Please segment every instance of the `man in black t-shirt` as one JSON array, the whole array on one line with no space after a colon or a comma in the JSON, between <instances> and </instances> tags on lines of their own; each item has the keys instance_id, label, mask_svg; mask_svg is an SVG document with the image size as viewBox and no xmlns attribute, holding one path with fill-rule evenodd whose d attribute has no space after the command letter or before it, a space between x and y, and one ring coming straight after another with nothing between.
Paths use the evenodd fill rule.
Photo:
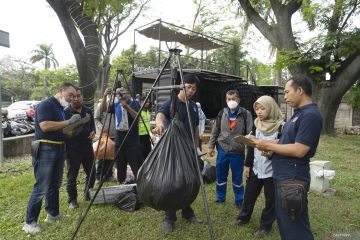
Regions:
<instances>
[{"instance_id":1,"label":"man in black t-shirt","mask_svg":"<svg viewBox=\"0 0 360 240\"><path fill-rule=\"evenodd\" d=\"M198 147L199 141L199 133L198 128L199 122L197 106L193 101L189 100L189 110L191 117L191 125L190 127L187 113L185 99L185 93L182 89L177 96L176 103L176 107L179 114L179 118L182 122L187 133L191 136L191 126L195 137L195 142ZM168 100L161 106L156 116L155 120L156 126L152 132L156 134L163 134L165 130L166 122L171 121L170 111L171 107L171 100ZM184 75L184 81L188 99L190 99L195 95L199 82L197 76L192 74ZM175 226L176 216L176 210L171 211L165 211L165 218L163 228L164 233L168 233L172 232ZM182 209L182 217L192 223L201 224L203 221L197 218L191 206Z\"/></svg>"}]
</instances>

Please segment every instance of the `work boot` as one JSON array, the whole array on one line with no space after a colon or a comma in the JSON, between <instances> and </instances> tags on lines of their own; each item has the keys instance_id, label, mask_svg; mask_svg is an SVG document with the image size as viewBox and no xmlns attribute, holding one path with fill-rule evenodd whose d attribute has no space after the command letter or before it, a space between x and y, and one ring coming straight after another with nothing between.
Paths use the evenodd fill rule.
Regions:
<instances>
[{"instance_id":1,"label":"work boot","mask_svg":"<svg viewBox=\"0 0 360 240\"><path fill-rule=\"evenodd\" d=\"M165 220L162 227L162 230L164 234L168 234L172 232L173 231L175 227L175 223L172 221Z\"/></svg>"}]
</instances>

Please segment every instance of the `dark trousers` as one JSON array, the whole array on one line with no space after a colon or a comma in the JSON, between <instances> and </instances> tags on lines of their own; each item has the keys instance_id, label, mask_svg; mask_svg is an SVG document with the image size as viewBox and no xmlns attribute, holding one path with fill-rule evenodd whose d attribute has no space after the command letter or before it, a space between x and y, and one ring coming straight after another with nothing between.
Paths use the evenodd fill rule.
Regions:
<instances>
[{"instance_id":1,"label":"dark trousers","mask_svg":"<svg viewBox=\"0 0 360 240\"><path fill-rule=\"evenodd\" d=\"M68 194L68 199L69 203L72 201L77 200L78 193L77 192L77 178L79 173L80 165L82 165L86 175L86 179L84 193L88 184L88 188L93 188L95 180L95 167L93 170L92 168L94 160L94 155L92 149L89 149L89 151L85 151L81 153L75 152L68 152L67 157L67 166L68 170L67 177L67 186L66 186Z\"/></svg>"},{"instance_id":2,"label":"dark trousers","mask_svg":"<svg viewBox=\"0 0 360 240\"><path fill-rule=\"evenodd\" d=\"M96 179L101 181L103 178L108 179L112 177L112 172L113 174L112 168L110 171L109 168L110 168L113 161L114 160L99 160L97 165L96 174Z\"/></svg>"},{"instance_id":3,"label":"dark trousers","mask_svg":"<svg viewBox=\"0 0 360 240\"><path fill-rule=\"evenodd\" d=\"M183 218L188 219L195 216L193 209L189 206L187 207L182 209L182 216ZM176 210L172 210L170 211L165 211L165 221L174 222L177 220L176 214Z\"/></svg>"},{"instance_id":4,"label":"dark trousers","mask_svg":"<svg viewBox=\"0 0 360 240\"><path fill-rule=\"evenodd\" d=\"M260 228L270 232L273 223L275 219L275 194L273 178L271 177L263 179L259 179L251 169L249 178L247 181L245 189L245 194L243 203L242 208L237 218L243 221L248 222L250 219L257 199L261 191L262 187L264 187L265 203L265 207L262 211L260 222Z\"/></svg>"},{"instance_id":5,"label":"dark trousers","mask_svg":"<svg viewBox=\"0 0 360 240\"><path fill-rule=\"evenodd\" d=\"M302 213L298 217L297 215L293 221L290 215L285 211L283 209L281 205L281 201L279 191L279 181L274 179L275 187L275 201L276 217L279 228L280 235L282 240L313 240L314 238L310 228L308 213L308 207L307 205L308 201L306 196L305 202ZM309 186L310 184L308 181L307 185Z\"/></svg>"},{"instance_id":6,"label":"dark trousers","mask_svg":"<svg viewBox=\"0 0 360 240\"><path fill-rule=\"evenodd\" d=\"M31 222L36 221L37 223L40 212L42 204L42 200L45 195L45 210L51 215L56 217L59 213L59 188L61 187L64 164L64 144L55 144L41 143L38 154L36 158L32 157L32 164L34 168L35 183L32 190L28 203L26 214L26 223L30 224Z\"/></svg>"},{"instance_id":7,"label":"dark trousers","mask_svg":"<svg viewBox=\"0 0 360 240\"><path fill-rule=\"evenodd\" d=\"M140 144L142 148L142 153L143 159L144 161L147 157L151 150L151 146L150 137L149 135L140 135Z\"/></svg>"},{"instance_id":8,"label":"dark trousers","mask_svg":"<svg viewBox=\"0 0 360 240\"><path fill-rule=\"evenodd\" d=\"M117 175L117 179L119 183L125 182L126 176L127 164L129 163L130 167L136 179L137 173L141 165L142 159L142 154L140 145L139 138L134 139L128 138L122 148L119 152L116 158ZM115 140L116 144L115 151L118 152L122 142L126 135L127 131L120 131L116 130Z\"/></svg>"}]
</instances>

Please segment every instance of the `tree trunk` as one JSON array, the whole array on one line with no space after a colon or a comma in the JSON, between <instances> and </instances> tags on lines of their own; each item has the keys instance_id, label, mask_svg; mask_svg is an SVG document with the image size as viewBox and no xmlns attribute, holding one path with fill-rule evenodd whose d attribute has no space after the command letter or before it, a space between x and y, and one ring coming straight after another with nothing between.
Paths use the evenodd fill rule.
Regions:
<instances>
[{"instance_id":1,"label":"tree trunk","mask_svg":"<svg viewBox=\"0 0 360 240\"><path fill-rule=\"evenodd\" d=\"M84 104L92 109L94 106L94 93L96 89L96 85L98 76L98 67L101 56L101 52L100 43L97 30L97 26L91 19L91 18L82 13L82 9L78 1L70 0L47 0L47 1L56 13L62 25L71 47L75 58L79 75L79 87L81 88L84 98ZM79 30L83 38L83 40L79 34Z\"/></svg>"}]
</instances>

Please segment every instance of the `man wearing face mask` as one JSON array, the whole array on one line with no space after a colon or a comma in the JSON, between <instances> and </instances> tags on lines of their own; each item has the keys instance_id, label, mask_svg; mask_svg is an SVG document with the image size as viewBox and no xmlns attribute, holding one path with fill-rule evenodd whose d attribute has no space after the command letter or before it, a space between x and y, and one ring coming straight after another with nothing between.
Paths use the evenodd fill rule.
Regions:
<instances>
[{"instance_id":1,"label":"man wearing face mask","mask_svg":"<svg viewBox=\"0 0 360 240\"><path fill-rule=\"evenodd\" d=\"M115 154L117 153L124 139L128 132L129 132L128 136L116 158L117 176L118 183L121 184L125 183L126 177L127 164L129 164L134 175L136 177L139 169L141 165L142 158L142 154L139 137L138 130L138 122L135 122L133 127L130 131L130 128L139 110L139 104L135 101L131 100L127 89L123 87L117 89L115 95L114 104L109 107L110 112L115 113L115 125L116 129L115 138ZM106 103L104 103L103 108L107 109Z\"/></svg>"},{"instance_id":2,"label":"man wearing face mask","mask_svg":"<svg viewBox=\"0 0 360 240\"><path fill-rule=\"evenodd\" d=\"M236 90L229 90L226 94L227 107L220 111L215 121L211 134L209 145L209 149L208 156L214 156L216 145L218 153L216 161L216 203L224 203L226 199L227 179L229 167L230 166L232 173L232 178L233 190L235 197L235 205L239 208L241 208L244 196L244 187L242 183L242 176L244 164L244 153L245 147L243 144L235 142L233 138L238 135L245 135L250 133L253 127L253 120L250 112L247 110L239 106L240 100L239 92Z\"/></svg>"},{"instance_id":3,"label":"man wearing face mask","mask_svg":"<svg viewBox=\"0 0 360 240\"><path fill-rule=\"evenodd\" d=\"M41 208L43 198L46 193L45 209L48 213L45 221L61 220L64 216L59 213L59 189L61 185L64 165L64 135L62 129L76 122L81 118L79 114L75 114L69 119L65 121L65 116L64 109L76 94L76 87L70 83L63 83L56 95L42 101L36 109L35 122L35 139L34 143L38 143L36 154L32 154L32 164L34 168L35 183L29 199L26 215L26 221L22 229L27 233L34 234L41 231L37 223Z\"/></svg>"}]
</instances>

